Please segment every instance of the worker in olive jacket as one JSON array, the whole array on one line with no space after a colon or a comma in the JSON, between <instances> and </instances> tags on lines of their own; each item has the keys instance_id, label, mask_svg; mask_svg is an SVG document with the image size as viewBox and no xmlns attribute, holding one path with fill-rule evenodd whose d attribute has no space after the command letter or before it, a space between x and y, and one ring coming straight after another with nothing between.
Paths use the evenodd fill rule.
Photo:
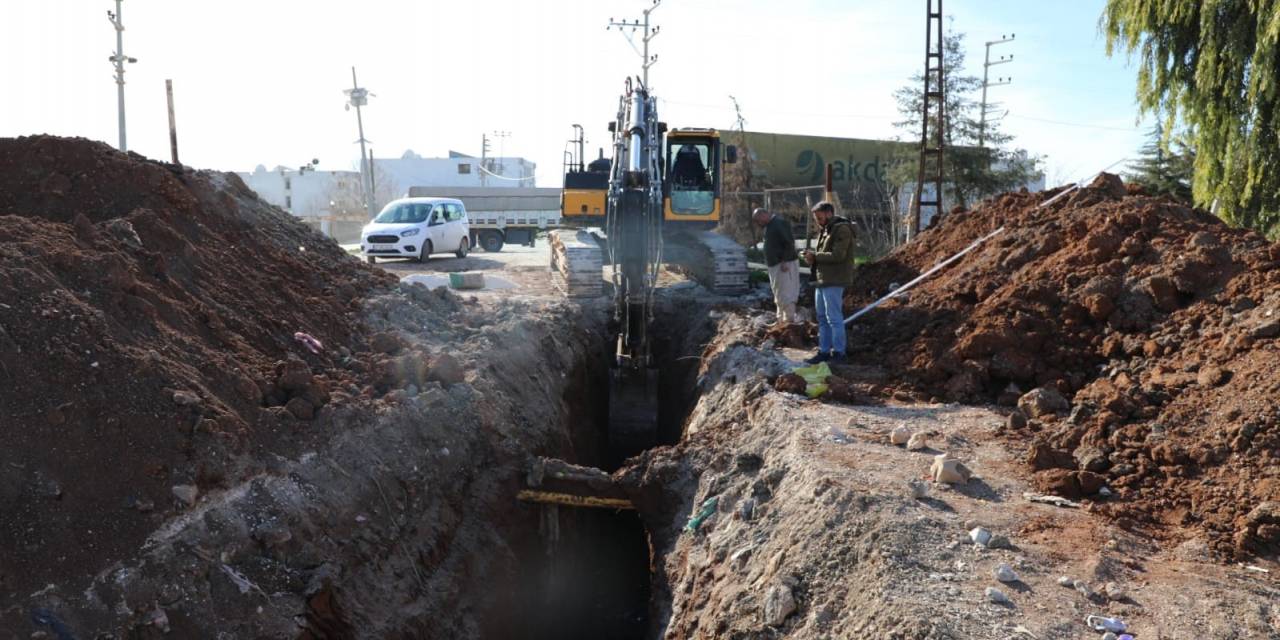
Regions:
<instances>
[{"instance_id":1,"label":"worker in olive jacket","mask_svg":"<svg viewBox=\"0 0 1280 640\"><path fill-rule=\"evenodd\" d=\"M836 215L833 203L822 201L812 207L812 213L820 229L815 248L804 252L805 262L815 270L815 310L819 331L819 348L817 354L805 361L810 364L825 362L842 362L846 355L846 334L842 307L844 288L853 284L854 227L850 221Z\"/></svg>"}]
</instances>

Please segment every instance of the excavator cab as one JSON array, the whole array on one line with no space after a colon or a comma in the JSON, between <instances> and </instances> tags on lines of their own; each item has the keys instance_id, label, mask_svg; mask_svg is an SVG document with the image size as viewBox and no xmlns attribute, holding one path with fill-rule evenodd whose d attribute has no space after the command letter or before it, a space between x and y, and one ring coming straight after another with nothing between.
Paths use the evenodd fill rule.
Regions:
<instances>
[{"instance_id":1,"label":"excavator cab","mask_svg":"<svg viewBox=\"0 0 1280 640\"><path fill-rule=\"evenodd\" d=\"M675 129L668 132L666 140L664 194L664 220L671 222L685 222L706 223L709 227L720 221L722 170L724 162L737 159L734 147L722 147L719 134L715 129Z\"/></svg>"}]
</instances>

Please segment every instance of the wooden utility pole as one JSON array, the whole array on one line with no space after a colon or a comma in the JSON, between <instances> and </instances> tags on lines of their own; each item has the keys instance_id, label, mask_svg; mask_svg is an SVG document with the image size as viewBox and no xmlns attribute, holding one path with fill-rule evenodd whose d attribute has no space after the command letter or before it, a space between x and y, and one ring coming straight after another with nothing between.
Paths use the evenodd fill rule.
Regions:
<instances>
[{"instance_id":1,"label":"wooden utility pole","mask_svg":"<svg viewBox=\"0 0 1280 640\"><path fill-rule=\"evenodd\" d=\"M921 208L927 206L934 207L935 217L943 213L943 191L945 128L945 92L944 43L942 23L942 0L926 0L927 6L926 35L926 51L922 116L922 136L918 166L918 176L909 232L912 238L921 231ZM930 138L929 127L931 106L936 105L936 143ZM925 200L923 194L926 181L934 185L933 199Z\"/></svg>"},{"instance_id":2,"label":"wooden utility pole","mask_svg":"<svg viewBox=\"0 0 1280 640\"><path fill-rule=\"evenodd\" d=\"M172 163L176 165L180 164L179 159L178 148L173 91L172 79L165 79L166 88L169 129Z\"/></svg>"}]
</instances>

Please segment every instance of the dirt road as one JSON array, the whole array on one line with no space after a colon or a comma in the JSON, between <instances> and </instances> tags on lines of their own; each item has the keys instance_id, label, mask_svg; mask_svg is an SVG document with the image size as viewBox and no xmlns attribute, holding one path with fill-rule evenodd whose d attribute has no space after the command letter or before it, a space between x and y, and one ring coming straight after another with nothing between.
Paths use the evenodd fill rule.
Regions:
<instances>
[{"instance_id":1,"label":"dirt road","mask_svg":"<svg viewBox=\"0 0 1280 640\"><path fill-rule=\"evenodd\" d=\"M549 275L550 252L545 240L539 240L534 247L506 245L500 252L492 253L478 249L462 259L446 254L436 255L421 263L398 259L379 260L378 266L408 282L418 282L430 288L449 285L449 273L478 271L485 273L486 289L469 292L482 299L517 296L548 296L556 294Z\"/></svg>"}]
</instances>

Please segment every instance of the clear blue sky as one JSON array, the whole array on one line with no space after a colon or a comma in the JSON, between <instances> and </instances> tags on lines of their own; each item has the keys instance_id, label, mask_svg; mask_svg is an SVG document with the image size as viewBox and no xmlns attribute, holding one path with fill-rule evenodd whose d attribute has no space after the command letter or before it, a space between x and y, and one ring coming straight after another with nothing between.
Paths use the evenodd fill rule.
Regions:
<instances>
[{"instance_id":1,"label":"clear blue sky","mask_svg":"<svg viewBox=\"0 0 1280 640\"><path fill-rule=\"evenodd\" d=\"M361 82L377 94L366 111L366 131L379 157L398 156L408 148L424 155L442 155L450 149L478 154L482 132L511 131L501 150L538 161L540 185L559 185L561 155L574 122L586 125L591 149L604 144L624 76L638 73L639 59L619 33L603 29L609 18L638 16L648 0L490 0L480 3L434 0L287 0L193 3L168 0L125 0L126 53L141 60L128 70L130 148L151 157L168 157L163 79L174 78L183 161L198 167L246 171L259 164L295 166L319 157L323 168L351 168L357 159L354 114L342 110L352 64L359 66ZM924 0L839 1L833 0L666 0L652 15L663 31L653 42L660 59L652 71L652 84L663 101L662 118L675 126L733 126L730 94L738 98L752 130L870 138L898 136L892 93L923 66ZM992 70L1015 81L991 91L1010 111L1003 124L1019 145L1045 157L1049 182L1074 180L1135 152L1146 130L1135 122L1134 71L1123 57L1106 58L1096 24L1105 0L1014 2L947 0L948 27L968 34L968 69L980 75L984 40L1016 32L1016 41L995 50L1016 60ZM0 104L0 136L45 132L116 141L115 87L108 58L116 43L105 13L115 5L109 0L45 0L13 4L0 28L7 99Z\"/></svg>"}]
</instances>

